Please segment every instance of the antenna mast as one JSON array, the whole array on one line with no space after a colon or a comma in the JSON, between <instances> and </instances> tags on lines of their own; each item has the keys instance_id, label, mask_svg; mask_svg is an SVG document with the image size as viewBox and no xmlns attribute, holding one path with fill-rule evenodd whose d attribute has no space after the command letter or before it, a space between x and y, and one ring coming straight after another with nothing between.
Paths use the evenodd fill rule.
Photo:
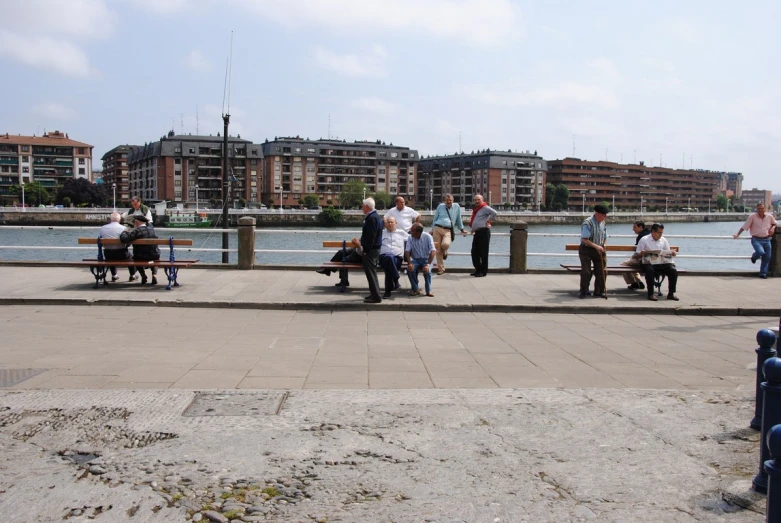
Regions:
<instances>
[{"instance_id":1,"label":"antenna mast","mask_svg":"<svg viewBox=\"0 0 781 523\"><path fill-rule=\"evenodd\" d=\"M230 54L226 66L226 72L223 101L223 119L224 125L223 148L223 167L222 171L223 185L223 193L222 224L224 230L228 229L228 222L229 216L228 207L228 203L231 193L231 185L230 176L228 168L229 164L229 143L228 138L229 134L230 110L230 77L232 62L233 36L233 30L231 32ZM227 232L222 235L222 262L226 264L229 263L229 240ZM227 108L225 104L226 95L227 96Z\"/></svg>"},{"instance_id":2,"label":"antenna mast","mask_svg":"<svg viewBox=\"0 0 781 523\"><path fill-rule=\"evenodd\" d=\"M459 153L463 153L462 142L462 133L463 132L459 131Z\"/></svg>"},{"instance_id":3,"label":"antenna mast","mask_svg":"<svg viewBox=\"0 0 781 523\"><path fill-rule=\"evenodd\" d=\"M196 108L196 135L199 135L199 109L197 105Z\"/></svg>"},{"instance_id":4,"label":"antenna mast","mask_svg":"<svg viewBox=\"0 0 781 523\"><path fill-rule=\"evenodd\" d=\"M328 132L327 137L330 141L331 137L331 116L329 112L328 117Z\"/></svg>"}]
</instances>

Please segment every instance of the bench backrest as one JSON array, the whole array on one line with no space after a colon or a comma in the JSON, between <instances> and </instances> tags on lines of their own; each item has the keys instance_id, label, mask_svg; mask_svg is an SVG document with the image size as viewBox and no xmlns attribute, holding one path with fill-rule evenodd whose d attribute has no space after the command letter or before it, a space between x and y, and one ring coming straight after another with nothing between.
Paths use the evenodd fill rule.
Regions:
<instances>
[{"instance_id":1,"label":"bench backrest","mask_svg":"<svg viewBox=\"0 0 781 523\"><path fill-rule=\"evenodd\" d=\"M609 244L604 247L608 251L636 252L636 246L632 245L613 245ZM579 250L580 244L566 244L566 251L574 251ZM677 246L670 246L671 250L678 252L680 248Z\"/></svg>"},{"instance_id":2,"label":"bench backrest","mask_svg":"<svg viewBox=\"0 0 781 523\"><path fill-rule=\"evenodd\" d=\"M167 246L171 244L171 242L176 246L193 246L193 239L187 239L151 239L139 239L129 243L132 245L158 245ZM78 238L78 244L97 245L98 243L98 238ZM122 245L122 242L118 239L104 239L100 238L100 243L104 245Z\"/></svg>"},{"instance_id":3,"label":"bench backrest","mask_svg":"<svg viewBox=\"0 0 781 523\"><path fill-rule=\"evenodd\" d=\"M343 241L323 241L321 245L325 248L341 248L344 246L348 248L354 248L358 246L351 241L341 242ZM435 248L439 249L439 242L434 242Z\"/></svg>"}]
</instances>

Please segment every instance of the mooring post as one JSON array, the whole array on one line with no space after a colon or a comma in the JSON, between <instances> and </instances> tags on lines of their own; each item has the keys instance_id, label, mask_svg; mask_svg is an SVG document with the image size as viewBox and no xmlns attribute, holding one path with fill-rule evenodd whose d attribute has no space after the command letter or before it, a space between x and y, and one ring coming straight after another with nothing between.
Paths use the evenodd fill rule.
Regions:
<instances>
[{"instance_id":1,"label":"mooring post","mask_svg":"<svg viewBox=\"0 0 781 523\"><path fill-rule=\"evenodd\" d=\"M510 240L510 265L509 269L511 273L522 274L527 273L527 257L528 235L528 224L521 221L515 222L512 226Z\"/></svg>"},{"instance_id":2,"label":"mooring post","mask_svg":"<svg viewBox=\"0 0 781 523\"><path fill-rule=\"evenodd\" d=\"M252 270L255 263L255 230L256 220L252 217L240 217L238 225L238 268L244 270Z\"/></svg>"},{"instance_id":3,"label":"mooring post","mask_svg":"<svg viewBox=\"0 0 781 523\"><path fill-rule=\"evenodd\" d=\"M770 460L770 453L767 444L767 435L772 427L781 423L781 358L774 357L767 360L763 367L765 379L761 386L764 392L762 419L762 432L760 454L759 472L752 481L753 487L756 492L763 494L767 494L768 477L764 467L765 461Z\"/></svg>"},{"instance_id":4,"label":"mooring post","mask_svg":"<svg viewBox=\"0 0 781 523\"><path fill-rule=\"evenodd\" d=\"M761 387L764 378L762 373L764 364L766 360L772 357L776 357L777 353L773 346L776 341L776 336L770 329L762 329L756 334L756 339L759 346L755 351L757 355L756 382L755 409L755 414L750 423L751 428L757 430L761 430L762 426L762 415L763 393Z\"/></svg>"},{"instance_id":5,"label":"mooring post","mask_svg":"<svg viewBox=\"0 0 781 523\"><path fill-rule=\"evenodd\" d=\"M766 461L764 465L768 478L768 489L766 511L766 522L771 523L781 521L781 425L774 425L767 434L766 444L773 459Z\"/></svg>"}]
</instances>

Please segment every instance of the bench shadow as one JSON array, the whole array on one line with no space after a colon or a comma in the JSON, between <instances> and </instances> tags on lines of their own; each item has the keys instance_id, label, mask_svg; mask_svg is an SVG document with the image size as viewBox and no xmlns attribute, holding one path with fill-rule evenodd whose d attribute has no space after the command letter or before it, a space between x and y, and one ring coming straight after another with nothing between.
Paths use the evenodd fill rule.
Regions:
<instances>
[{"instance_id":1,"label":"bench shadow","mask_svg":"<svg viewBox=\"0 0 781 523\"><path fill-rule=\"evenodd\" d=\"M143 285L137 282L116 282L106 285L100 284L97 289L92 286L95 284L87 284L75 283L62 285L54 288L53 290L60 291L82 291L89 290L97 292L104 290L107 291L112 291L127 290L135 288L139 290L154 289L160 288L158 289L166 290L167 284L167 280L164 282L160 282L156 285L147 284Z\"/></svg>"}]
</instances>

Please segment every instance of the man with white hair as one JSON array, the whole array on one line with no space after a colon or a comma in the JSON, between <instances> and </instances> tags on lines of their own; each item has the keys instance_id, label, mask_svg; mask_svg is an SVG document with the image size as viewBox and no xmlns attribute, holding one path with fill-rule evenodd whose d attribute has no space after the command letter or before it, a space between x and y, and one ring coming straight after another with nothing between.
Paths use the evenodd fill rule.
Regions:
<instances>
[{"instance_id":1,"label":"man with white hair","mask_svg":"<svg viewBox=\"0 0 781 523\"><path fill-rule=\"evenodd\" d=\"M361 239L353 238L353 242L357 245L357 249L362 255L362 262L364 270L368 283L370 291L370 295L363 300L367 303L381 303L382 299L379 290L379 284L377 274L377 266L379 259L382 242L383 219L377 212L375 208L375 200L372 198L366 198L362 203L362 210L365 216L363 225Z\"/></svg>"},{"instance_id":2,"label":"man with white hair","mask_svg":"<svg viewBox=\"0 0 781 523\"><path fill-rule=\"evenodd\" d=\"M118 212L114 211L110 217L110 222L102 226L99 232L101 239L119 239L121 234L126 230L124 226L120 224L121 216ZM103 245L104 257L106 261L119 260L128 260L130 256L127 245ZM119 280L116 267L108 267L111 274L111 281L115 282Z\"/></svg>"},{"instance_id":3,"label":"man with white hair","mask_svg":"<svg viewBox=\"0 0 781 523\"><path fill-rule=\"evenodd\" d=\"M400 276L399 271L403 258L405 246L405 242L409 236L407 232L397 228L397 224L394 217L390 217L385 219L385 228L382 233L382 245L380 251L379 263L383 269L385 276L385 292L382 299L389 299L393 290L397 290L401 288L399 281Z\"/></svg>"}]
</instances>

